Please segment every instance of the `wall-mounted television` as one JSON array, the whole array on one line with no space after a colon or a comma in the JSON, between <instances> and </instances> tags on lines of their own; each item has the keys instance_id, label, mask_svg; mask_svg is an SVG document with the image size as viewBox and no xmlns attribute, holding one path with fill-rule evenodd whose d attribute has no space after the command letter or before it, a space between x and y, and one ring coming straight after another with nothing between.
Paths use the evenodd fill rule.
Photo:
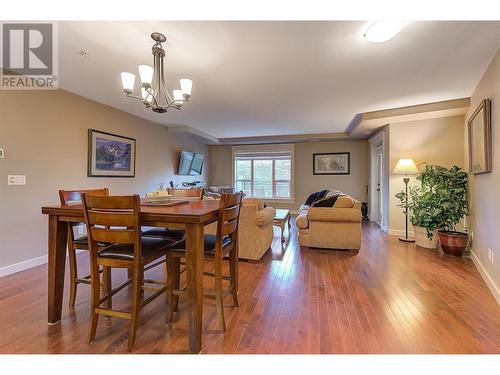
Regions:
<instances>
[{"instance_id":1,"label":"wall-mounted television","mask_svg":"<svg viewBox=\"0 0 500 375\"><path fill-rule=\"evenodd\" d=\"M204 160L204 155L202 154L183 150L180 154L180 157L178 171L178 175L200 175L202 172Z\"/></svg>"}]
</instances>

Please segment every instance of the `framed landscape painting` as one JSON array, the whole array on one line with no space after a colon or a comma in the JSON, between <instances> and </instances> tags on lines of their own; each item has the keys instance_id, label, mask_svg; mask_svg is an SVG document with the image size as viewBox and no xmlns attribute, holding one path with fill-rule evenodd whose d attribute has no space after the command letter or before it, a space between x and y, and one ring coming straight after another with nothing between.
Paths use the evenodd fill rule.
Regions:
<instances>
[{"instance_id":1,"label":"framed landscape painting","mask_svg":"<svg viewBox=\"0 0 500 375\"><path fill-rule=\"evenodd\" d=\"M135 177L135 163L136 141L135 139L99 131L93 129L89 129L88 134L88 177Z\"/></svg>"},{"instance_id":2,"label":"framed landscape painting","mask_svg":"<svg viewBox=\"0 0 500 375\"><path fill-rule=\"evenodd\" d=\"M313 175L350 175L350 152L344 153L313 153Z\"/></svg>"},{"instance_id":3,"label":"framed landscape painting","mask_svg":"<svg viewBox=\"0 0 500 375\"><path fill-rule=\"evenodd\" d=\"M492 168L491 134L490 105L490 99L484 99L474 112L468 122L469 148L469 172L475 174L491 172Z\"/></svg>"}]
</instances>

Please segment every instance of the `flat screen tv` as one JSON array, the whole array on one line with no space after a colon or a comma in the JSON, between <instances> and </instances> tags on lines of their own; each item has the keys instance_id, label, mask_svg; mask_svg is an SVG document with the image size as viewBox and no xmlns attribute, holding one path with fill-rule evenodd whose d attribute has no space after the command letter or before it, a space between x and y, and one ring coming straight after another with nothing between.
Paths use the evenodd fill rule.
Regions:
<instances>
[{"instance_id":1,"label":"flat screen tv","mask_svg":"<svg viewBox=\"0 0 500 375\"><path fill-rule=\"evenodd\" d=\"M204 154L195 153L188 151L181 151L179 164L178 171L178 175L199 175L202 173L204 158Z\"/></svg>"}]
</instances>

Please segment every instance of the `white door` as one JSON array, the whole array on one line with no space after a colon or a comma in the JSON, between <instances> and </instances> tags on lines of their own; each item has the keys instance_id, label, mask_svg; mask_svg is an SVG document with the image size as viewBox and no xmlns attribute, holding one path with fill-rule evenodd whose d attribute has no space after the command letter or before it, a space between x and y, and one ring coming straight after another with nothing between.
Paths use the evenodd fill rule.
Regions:
<instances>
[{"instance_id":1,"label":"white door","mask_svg":"<svg viewBox=\"0 0 500 375\"><path fill-rule=\"evenodd\" d=\"M375 196L376 202L376 214L375 216L377 224L381 225L383 216L382 207L383 207L382 202L382 180L383 182L382 176L383 156L383 152L381 148L376 150L376 179L375 183L376 197Z\"/></svg>"}]
</instances>

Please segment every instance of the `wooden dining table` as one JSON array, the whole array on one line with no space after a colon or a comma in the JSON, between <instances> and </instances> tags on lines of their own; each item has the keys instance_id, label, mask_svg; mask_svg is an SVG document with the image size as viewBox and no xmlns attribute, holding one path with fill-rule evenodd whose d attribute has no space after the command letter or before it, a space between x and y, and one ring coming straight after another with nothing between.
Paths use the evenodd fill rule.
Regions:
<instances>
[{"instance_id":1,"label":"wooden dining table","mask_svg":"<svg viewBox=\"0 0 500 375\"><path fill-rule=\"evenodd\" d=\"M202 347L203 275L204 243L204 226L217 220L219 204L218 200L202 200L200 201L188 201L175 206L145 205L141 206L141 217L142 225L147 226L178 228L185 229L186 245L186 260L189 332L189 353L200 353ZM73 204L69 205L42 206L42 213L48 215L48 324L56 324L61 321L62 303L63 299L68 227L68 222L81 222L85 219L82 204Z\"/></svg>"}]
</instances>

